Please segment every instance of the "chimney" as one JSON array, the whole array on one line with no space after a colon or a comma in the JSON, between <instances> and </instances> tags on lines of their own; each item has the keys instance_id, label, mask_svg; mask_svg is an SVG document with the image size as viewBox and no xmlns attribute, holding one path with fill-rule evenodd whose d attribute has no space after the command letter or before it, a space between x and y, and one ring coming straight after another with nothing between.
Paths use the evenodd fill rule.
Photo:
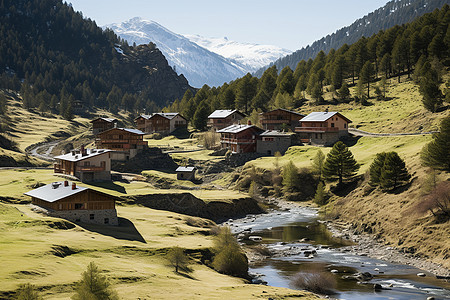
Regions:
<instances>
[{"instance_id":1,"label":"chimney","mask_svg":"<svg viewBox=\"0 0 450 300\"><path fill-rule=\"evenodd\" d=\"M66 188L69 184L67 180L64 181L64 185Z\"/></svg>"},{"instance_id":2,"label":"chimney","mask_svg":"<svg viewBox=\"0 0 450 300\"><path fill-rule=\"evenodd\" d=\"M325 112L328 113L328 107L327 107Z\"/></svg>"},{"instance_id":3,"label":"chimney","mask_svg":"<svg viewBox=\"0 0 450 300\"><path fill-rule=\"evenodd\" d=\"M252 125L252 124L251 120L248 120L247 123L247 125Z\"/></svg>"},{"instance_id":4,"label":"chimney","mask_svg":"<svg viewBox=\"0 0 450 300\"><path fill-rule=\"evenodd\" d=\"M76 188L76 183L74 182L72 182L72 190L75 190Z\"/></svg>"},{"instance_id":5,"label":"chimney","mask_svg":"<svg viewBox=\"0 0 450 300\"><path fill-rule=\"evenodd\" d=\"M81 156L86 156L87 154L87 152L83 143L80 147Z\"/></svg>"}]
</instances>

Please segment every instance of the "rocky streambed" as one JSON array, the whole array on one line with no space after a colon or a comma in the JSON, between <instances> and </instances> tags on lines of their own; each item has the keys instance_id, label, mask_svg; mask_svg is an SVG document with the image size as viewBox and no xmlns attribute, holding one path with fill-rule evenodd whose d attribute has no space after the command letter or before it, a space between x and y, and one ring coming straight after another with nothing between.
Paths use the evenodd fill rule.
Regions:
<instances>
[{"instance_id":1,"label":"rocky streambed","mask_svg":"<svg viewBox=\"0 0 450 300\"><path fill-rule=\"evenodd\" d=\"M281 287L296 288L295 281L296 276L308 277L318 273L332 274L334 294L329 297L340 299L450 299L450 283L445 279L448 271L441 267L415 257L404 255L393 249L377 243L368 235L357 235L343 224L334 224L320 221L316 209L309 207L300 207L296 204L281 202L279 208L266 214L252 215L236 220L229 220L223 224L230 226L239 239L246 247L250 265L250 271L255 278L255 282Z\"/></svg>"}]
</instances>

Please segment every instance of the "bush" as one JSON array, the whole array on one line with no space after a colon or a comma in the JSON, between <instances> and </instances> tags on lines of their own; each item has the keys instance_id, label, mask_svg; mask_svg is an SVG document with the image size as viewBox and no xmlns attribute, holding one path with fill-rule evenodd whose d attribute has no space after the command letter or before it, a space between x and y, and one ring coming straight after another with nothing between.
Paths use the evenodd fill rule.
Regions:
<instances>
[{"instance_id":1,"label":"bush","mask_svg":"<svg viewBox=\"0 0 450 300\"><path fill-rule=\"evenodd\" d=\"M161 140L163 136L162 135L161 133L154 133L150 135L149 138L152 139L157 140Z\"/></svg>"},{"instance_id":2,"label":"bush","mask_svg":"<svg viewBox=\"0 0 450 300\"><path fill-rule=\"evenodd\" d=\"M202 135L202 139L203 145L206 149L214 149L218 147L220 143L220 133L215 132L212 128L210 131L206 132Z\"/></svg>"},{"instance_id":3,"label":"bush","mask_svg":"<svg viewBox=\"0 0 450 300\"><path fill-rule=\"evenodd\" d=\"M319 294L326 295L334 294L334 290L336 287L336 280L334 276L330 273L322 271L314 271L310 272L300 272L293 278L292 283L295 287Z\"/></svg>"},{"instance_id":4,"label":"bush","mask_svg":"<svg viewBox=\"0 0 450 300\"><path fill-rule=\"evenodd\" d=\"M35 286L31 284L27 283L20 286L18 291L16 297L17 300L40 300L43 298L41 297L40 297L37 291Z\"/></svg>"},{"instance_id":5,"label":"bush","mask_svg":"<svg viewBox=\"0 0 450 300\"><path fill-rule=\"evenodd\" d=\"M248 273L248 263L247 258L241 249L235 237L233 236L229 227L222 227L214 242L214 250L217 254L214 258L212 265L215 270L224 274L235 276L243 277L247 277Z\"/></svg>"}]
</instances>

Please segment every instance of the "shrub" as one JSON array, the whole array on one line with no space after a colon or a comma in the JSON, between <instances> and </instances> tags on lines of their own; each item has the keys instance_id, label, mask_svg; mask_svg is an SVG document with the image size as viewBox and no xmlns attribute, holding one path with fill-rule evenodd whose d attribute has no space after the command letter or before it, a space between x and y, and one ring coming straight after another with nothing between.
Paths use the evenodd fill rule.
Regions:
<instances>
[{"instance_id":1,"label":"shrub","mask_svg":"<svg viewBox=\"0 0 450 300\"><path fill-rule=\"evenodd\" d=\"M317 205L321 206L326 204L327 202L327 196L323 182L320 182L317 187L316 192L314 197L314 201Z\"/></svg>"},{"instance_id":2,"label":"shrub","mask_svg":"<svg viewBox=\"0 0 450 300\"><path fill-rule=\"evenodd\" d=\"M16 297L17 300L41 300L42 298L38 293L35 286L31 284L27 283L20 286L18 291Z\"/></svg>"},{"instance_id":3,"label":"shrub","mask_svg":"<svg viewBox=\"0 0 450 300\"><path fill-rule=\"evenodd\" d=\"M233 236L229 227L222 227L214 242L214 250L217 254L214 258L212 265L215 270L225 274L234 276L247 277L248 273L248 263L247 258L241 249L235 237Z\"/></svg>"},{"instance_id":4,"label":"shrub","mask_svg":"<svg viewBox=\"0 0 450 300\"><path fill-rule=\"evenodd\" d=\"M326 295L334 294L334 290L336 286L336 280L334 276L330 273L322 271L314 271L310 272L300 272L293 278L292 283L295 287L319 294Z\"/></svg>"},{"instance_id":5,"label":"shrub","mask_svg":"<svg viewBox=\"0 0 450 300\"><path fill-rule=\"evenodd\" d=\"M202 135L202 139L203 145L206 149L214 149L218 147L219 146L220 138L220 133L215 132L212 128L210 131L206 132Z\"/></svg>"}]
</instances>

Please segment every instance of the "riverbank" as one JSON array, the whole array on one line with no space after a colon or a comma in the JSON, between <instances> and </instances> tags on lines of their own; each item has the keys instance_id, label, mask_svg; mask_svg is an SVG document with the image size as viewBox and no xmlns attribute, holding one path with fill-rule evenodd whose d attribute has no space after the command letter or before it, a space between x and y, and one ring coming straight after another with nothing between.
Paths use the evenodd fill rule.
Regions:
<instances>
[{"instance_id":1,"label":"riverbank","mask_svg":"<svg viewBox=\"0 0 450 300\"><path fill-rule=\"evenodd\" d=\"M434 275L440 277L440 276L450 278L450 270L441 265L426 259L410 253L405 253L400 251L394 247L385 244L377 240L375 235L366 233L360 233L353 229L352 228L351 224L335 220L333 221L323 221L334 237L340 238L347 240L353 241L356 245L343 247L337 250L348 252L357 255L364 256L387 261L387 262L414 266L415 267L421 269Z\"/></svg>"}]
</instances>

